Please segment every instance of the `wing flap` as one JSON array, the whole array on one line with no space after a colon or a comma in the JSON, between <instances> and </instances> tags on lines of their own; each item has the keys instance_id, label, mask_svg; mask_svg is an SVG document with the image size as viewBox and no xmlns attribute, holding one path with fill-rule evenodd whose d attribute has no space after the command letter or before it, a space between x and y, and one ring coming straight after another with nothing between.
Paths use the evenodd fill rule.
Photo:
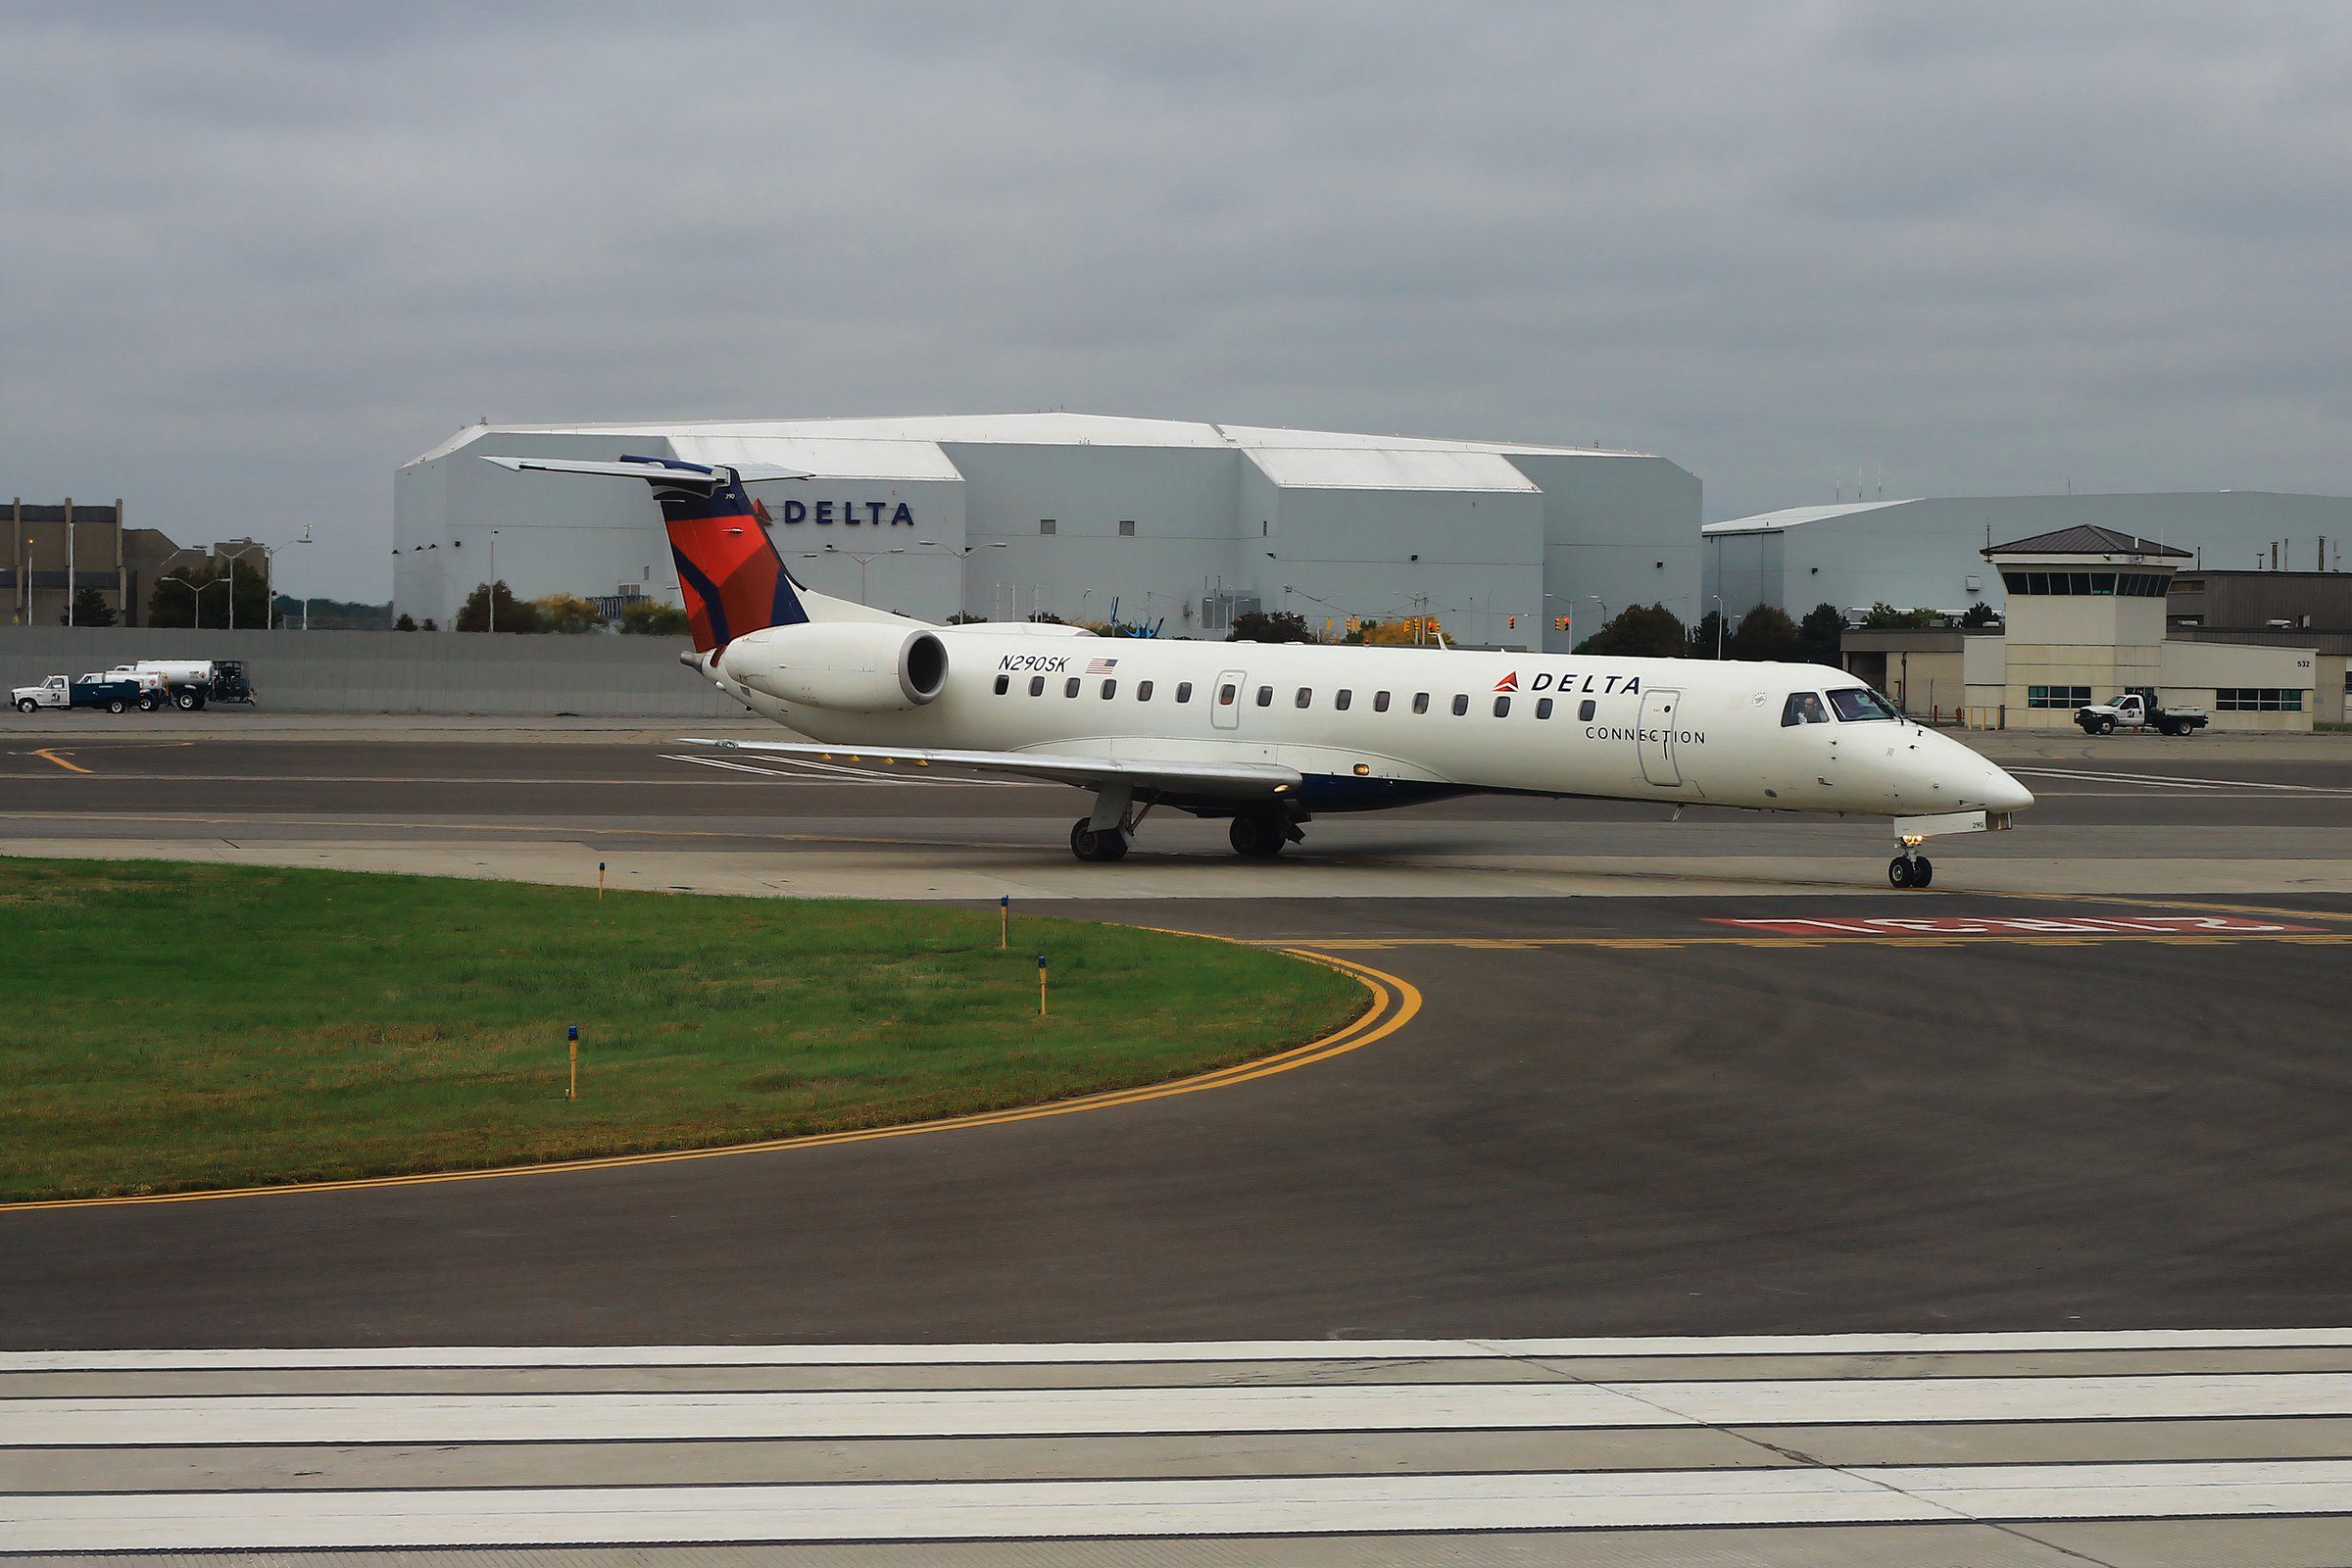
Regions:
<instances>
[{"instance_id":1,"label":"wing flap","mask_svg":"<svg viewBox=\"0 0 2352 1568\"><path fill-rule=\"evenodd\" d=\"M1294 790L1303 777L1295 769L1280 764L1115 758L1075 754L911 749L683 738L678 744L839 765L873 765L932 773L969 774L986 777L1010 775L1087 787L1123 785L1134 789L1250 798L1269 798Z\"/></svg>"}]
</instances>

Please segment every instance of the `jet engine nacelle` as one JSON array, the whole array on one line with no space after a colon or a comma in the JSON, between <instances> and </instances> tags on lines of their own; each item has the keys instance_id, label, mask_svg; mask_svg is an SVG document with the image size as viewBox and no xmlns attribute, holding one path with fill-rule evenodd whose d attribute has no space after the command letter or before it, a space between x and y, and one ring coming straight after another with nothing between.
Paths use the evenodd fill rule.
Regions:
<instances>
[{"instance_id":1,"label":"jet engine nacelle","mask_svg":"<svg viewBox=\"0 0 2352 1568\"><path fill-rule=\"evenodd\" d=\"M758 630L732 640L716 658L718 672L745 687L787 703L847 711L902 710L929 704L943 691L949 662L945 643L933 631L870 622L808 622Z\"/></svg>"}]
</instances>

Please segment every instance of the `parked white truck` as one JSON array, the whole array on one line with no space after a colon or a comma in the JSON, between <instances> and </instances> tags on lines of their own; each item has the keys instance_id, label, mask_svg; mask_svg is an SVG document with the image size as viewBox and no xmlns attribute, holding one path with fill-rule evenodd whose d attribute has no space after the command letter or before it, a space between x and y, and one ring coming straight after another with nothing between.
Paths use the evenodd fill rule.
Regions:
<instances>
[{"instance_id":1,"label":"parked white truck","mask_svg":"<svg viewBox=\"0 0 2352 1568\"><path fill-rule=\"evenodd\" d=\"M31 713L43 709L102 708L117 714L141 702L141 687L135 679L93 673L72 680L64 674L51 675L38 686L12 689L11 703L22 712Z\"/></svg>"},{"instance_id":2,"label":"parked white truck","mask_svg":"<svg viewBox=\"0 0 2352 1568\"><path fill-rule=\"evenodd\" d=\"M2110 735L2120 727L2142 729L2154 728L2167 737L2190 735L2209 724L2209 715L2204 709L2165 707L2150 692L2131 691L2119 695L2106 704L2087 705L2077 710L2075 720L2087 735Z\"/></svg>"},{"instance_id":3,"label":"parked white truck","mask_svg":"<svg viewBox=\"0 0 2352 1568\"><path fill-rule=\"evenodd\" d=\"M133 680L144 685L160 680L168 690L170 703L183 710L198 710L214 701L252 703L254 695L241 661L143 661L136 663L114 666L109 678Z\"/></svg>"}]
</instances>

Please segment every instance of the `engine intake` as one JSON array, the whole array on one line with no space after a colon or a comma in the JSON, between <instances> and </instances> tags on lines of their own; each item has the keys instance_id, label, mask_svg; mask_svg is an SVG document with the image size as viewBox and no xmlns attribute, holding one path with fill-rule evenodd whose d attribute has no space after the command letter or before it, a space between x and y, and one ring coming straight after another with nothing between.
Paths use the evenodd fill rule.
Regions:
<instances>
[{"instance_id":1,"label":"engine intake","mask_svg":"<svg viewBox=\"0 0 2352 1568\"><path fill-rule=\"evenodd\" d=\"M811 622L761 629L733 640L717 658L718 672L731 681L786 703L849 711L902 710L929 704L945 689L949 657L943 640L931 631L871 622Z\"/></svg>"}]
</instances>

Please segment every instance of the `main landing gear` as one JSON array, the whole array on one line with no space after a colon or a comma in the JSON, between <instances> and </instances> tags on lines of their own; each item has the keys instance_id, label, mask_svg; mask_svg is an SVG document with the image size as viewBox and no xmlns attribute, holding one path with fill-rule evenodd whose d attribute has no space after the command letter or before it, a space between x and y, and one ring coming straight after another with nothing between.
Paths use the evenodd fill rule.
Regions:
<instances>
[{"instance_id":1,"label":"main landing gear","mask_svg":"<svg viewBox=\"0 0 2352 1568\"><path fill-rule=\"evenodd\" d=\"M1093 862L1111 862L1124 858L1131 845L1131 834L1118 826L1099 830L1094 827L1090 818L1081 818L1074 823L1070 831L1069 841L1073 853L1079 860Z\"/></svg>"},{"instance_id":2,"label":"main landing gear","mask_svg":"<svg viewBox=\"0 0 2352 1568\"><path fill-rule=\"evenodd\" d=\"M1070 850L1079 860L1089 862L1116 862L1127 856L1135 833L1152 804L1149 799L1140 808L1134 806L1130 789L1099 789L1093 813L1074 822L1069 831ZM1304 813L1287 806L1263 806L1237 811L1229 826L1229 841L1236 854L1256 859L1276 857L1288 844L1302 841Z\"/></svg>"},{"instance_id":3,"label":"main landing gear","mask_svg":"<svg viewBox=\"0 0 2352 1568\"><path fill-rule=\"evenodd\" d=\"M1269 858L1278 855L1290 843L1302 841L1303 833L1297 820L1285 809L1244 811L1235 815L1229 827L1229 842L1236 853L1248 858Z\"/></svg>"},{"instance_id":4,"label":"main landing gear","mask_svg":"<svg viewBox=\"0 0 2352 1568\"><path fill-rule=\"evenodd\" d=\"M1902 852L1889 861L1888 873L1890 884L1897 888L1927 888L1932 882L1934 868L1931 860L1917 852L1922 839L1920 835L1905 835L1902 839Z\"/></svg>"},{"instance_id":5,"label":"main landing gear","mask_svg":"<svg viewBox=\"0 0 2352 1568\"><path fill-rule=\"evenodd\" d=\"M1152 807L1149 800L1139 808L1133 805L1133 791L1126 787L1107 787L1098 790L1093 813L1074 822L1068 836L1073 855L1083 862L1116 862L1127 856L1134 833Z\"/></svg>"}]
</instances>

